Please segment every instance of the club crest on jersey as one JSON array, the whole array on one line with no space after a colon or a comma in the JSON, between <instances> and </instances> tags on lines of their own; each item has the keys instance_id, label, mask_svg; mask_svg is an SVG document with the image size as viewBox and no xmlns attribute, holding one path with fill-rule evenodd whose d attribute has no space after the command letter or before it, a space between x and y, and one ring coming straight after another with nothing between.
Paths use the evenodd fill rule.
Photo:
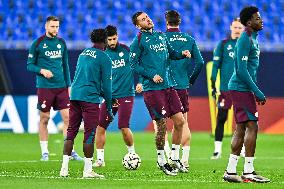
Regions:
<instances>
[{"instance_id":1,"label":"club crest on jersey","mask_svg":"<svg viewBox=\"0 0 284 189\"><path fill-rule=\"evenodd\" d=\"M234 58L234 52L229 52L229 56L232 58Z\"/></svg>"},{"instance_id":2,"label":"club crest on jersey","mask_svg":"<svg viewBox=\"0 0 284 189\"><path fill-rule=\"evenodd\" d=\"M49 47L45 44L47 43L44 43L43 48L47 48Z\"/></svg>"},{"instance_id":3,"label":"club crest on jersey","mask_svg":"<svg viewBox=\"0 0 284 189\"><path fill-rule=\"evenodd\" d=\"M61 45L59 44L57 44L57 48L60 49L61 47Z\"/></svg>"},{"instance_id":4,"label":"club crest on jersey","mask_svg":"<svg viewBox=\"0 0 284 189\"><path fill-rule=\"evenodd\" d=\"M121 57L125 54L122 52L120 52L119 55Z\"/></svg>"}]
</instances>

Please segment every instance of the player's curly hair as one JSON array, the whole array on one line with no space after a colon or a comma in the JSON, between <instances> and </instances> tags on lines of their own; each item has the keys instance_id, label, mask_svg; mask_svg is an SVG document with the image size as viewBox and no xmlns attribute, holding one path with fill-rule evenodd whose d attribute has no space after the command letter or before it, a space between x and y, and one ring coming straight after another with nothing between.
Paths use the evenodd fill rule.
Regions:
<instances>
[{"instance_id":1,"label":"player's curly hair","mask_svg":"<svg viewBox=\"0 0 284 189\"><path fill-rule=\"evenodd\" d=\"M139 16L143 13L145 12L139 11L135 13L132 17L132 21L135 26L137 25L137 20L138 22L137 17Z\"/></svg>"},{"instance_id":2,"label":"player's curly hair","mask_svg":"<svg viewBox=\"0 0 284 189\"><path fill-rule=\"evenodd\" d=\"M117 28L116 27L112 25L108 25L105 29L106 35L108 37L112 36L117 35Z\"/></svg>"},{"instance_id":3,"label":"player's curly hair","mask_svg":"<svg viewBox=\"0 0 284 189\"><path fill-rule=\"evenodd\" d=\"M240 19L241 23L245 26L247 26L247 22L252 18L252 15L258 12L259 12L258 8L254 6L250 6L243 8L240 13Z\"/></svg>"},{"instance_id":4,"label":"player's curly hair","mask_svg":"<svg viewBox=\"0 0 284 189\"><path fill-rule=\"evenodd\" d=\"M90 38L93 44L94 43L105 43L106 39L106 33L104 29L100 28L98 29L94 29L91 33Z\"/></svg>"},{"instance_id":5,"label":"player's curly hair","mask_svg":"<svg viewBox=\"0 0 284 189\"><path fill-rule=\"evenodd\" d=\"M181 21L181 18L179 12L178 12L174 10L168 10L170 11L166 11L165 16L166 21L167 21L170 26L176 26L180 25Z\"/></svg>"}]
</instances>

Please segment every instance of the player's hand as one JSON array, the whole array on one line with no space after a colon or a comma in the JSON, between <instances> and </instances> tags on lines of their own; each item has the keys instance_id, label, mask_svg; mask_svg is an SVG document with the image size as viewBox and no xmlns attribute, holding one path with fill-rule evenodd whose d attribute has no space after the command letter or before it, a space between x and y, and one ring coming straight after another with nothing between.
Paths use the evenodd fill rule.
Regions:
<instances>
[{"instance_id":1,"label":"player's hand","mask_svg":"<svg viewBox=\"0 0 284 189\"><path fill-rule=\"evenodd\" d=\"M112 99L112 107L118 107L120 105L117 99Z\"/></svg>"},{"instance_id":2,"label":"player's hand","mask_svg":"<svg viewBox=\"0 0 284 189\"><path fill-rule=\"evenodd\" d=\"M143 87L141 83L138 83L136 86L136 92L139 93L143 92Z\"/></svg>"},{"instance_id":3,"label":"player's hand","mask_svg":"<svg viewBox=\"0 0 284 189\"><path fill-rule=\"evenodd\" d=\"M110 110L107 110L107 116L106 121L111 122L113 121L114 117L113 112L112 114L112 109L108 109Z\"/></svg>"},{"instance_id":4,"label":"player's hand","mask_svg":"<svg viewBox=\"0 0 284 189\"><path fill-rule=\"evenodd\" d=\"M255 97L256 101L258 104L259 105L264 105L266 102L266 98L265 98L262 100L257 97Z\"/></svg>"},{"instance_id":5,"label":"player's hand","mask_svg":"<svg viewBox=\"0 0 284 189\"><path fill-rule=\"evenodd\" d=\"M182 55L188 58L191 58L191 54L189 50L184 50L183 52L182 50Z\"/></svg>"},{"instance_id":6,"label":"player's hand","mask_svg":"<svg viewBox=\"0 0 284 189\"><path fill-rule=\"evenodd\" d=\"M255 92L255 99L259 106L260 105L264 105L266 102L266 98L264 94L260 91L259 90L256 94Z\"/></svg>"},{"instance_id":7,"label":"player's hand","mask_svg":"<svg viewBox=\"0 0 284 189\"><path fill-rule=\"evenodd\" d=\"M213 88L212 86L212 89L211 94L214 99L216 99L216 94L217 92L215 87Z\"/></svg>"},{"instance_id":8,"label":"player's hand","mask_svg":"<svg viewBox=\"0 0 284 189\"><path fill-rule=\"evenodd\" d=\"M162 83L163 81L162 77L156 74L153 79L154 82L157 83Z\"/></svg>"},{"instance_id":9,"label":"player's hand","mask_svg":"<svg viewBox=\"0 0 284 189\"><path fill-rule=\"evenodd\" d=\"M46 69L42 69L40 70L40 74L42 74L45 78L50 79L52 76L53 78L53 73L50 71Z\"/></svg>"}]
</instances>

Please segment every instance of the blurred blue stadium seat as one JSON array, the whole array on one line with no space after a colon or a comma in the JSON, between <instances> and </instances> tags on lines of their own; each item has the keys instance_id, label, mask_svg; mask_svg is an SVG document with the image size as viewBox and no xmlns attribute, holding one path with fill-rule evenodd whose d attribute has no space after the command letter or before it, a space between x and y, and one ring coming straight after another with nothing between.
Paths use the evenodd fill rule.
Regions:
<instances>
[{"instance_id":1,"label":"blurred blue stadium seat","mask_svg":"<svg viewBox=\"0 0 284 189\"><path fill-rule=\"evenodd\" d=\"M130 43L137 33L137 29L132 25L132 15L137 11L146 11L153 20L156 30L165 31L164 11L172 9L178 10L181 13L182 19L181 29L188 32L195 37L197 41L213 43L225 38L229 30L229 26L233 18L237 17L241 8L247 5L257 5L259 8L264 20L264 30L260 36L261 39L269 43L278 43L283 42L284 16L284 0L250 0L252 1L242 0L235 1L229 0L201 0L197 1L179 0L163 0L159 1L147 0L136 1L130 0L30 0L0 0L0 31L1 33L0 40L31 40L36 38L43 34L44 30L44 22L47 16L53 14L58 16L61 21L61 26L60 35L68 41L75 41L88 40L89 34L93 28L99 27L103 28L110 23L117 26L121 41Z\"/></svg>"}]
</instances>

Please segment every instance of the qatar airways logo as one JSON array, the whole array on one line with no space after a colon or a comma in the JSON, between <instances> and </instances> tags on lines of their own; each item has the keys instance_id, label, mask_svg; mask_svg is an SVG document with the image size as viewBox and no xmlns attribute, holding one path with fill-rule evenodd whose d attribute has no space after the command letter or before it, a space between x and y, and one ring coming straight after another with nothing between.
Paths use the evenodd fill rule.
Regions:
<instances>
[{"instance_id":1,"label":"qatar airways logo","mask_svg":"<svg viewBox=\"0 0 284 189\"><path fill-rule=\"evenodd\" d=\"M53 58L61 58L62 57L62 53L61 50L57 50L55 51L45 51L45 55L48 57Z\"/></svg>"},{"instance_id":2,"label":"qatar airways logo","mask_svg":"<svg viewBox=\"0 0 284 189\"><path fill-rule=\"evenodd\" d=\"M149 46L151 50L153 50L157 52L160 51L165 51L166 49L166 48L165 44L161 43L159 44L151 45Z\"/></svg>"},{"instance_id":3,"label":"qatar airways logo","mask_svg":"<svg viewBox=\"0 0 284 189\"><path fill-rule=\"evenodd\" d=\"M113 60L112 63L112 68L117 68L126 66L125 65L125 60L123 59L119 59L121 60Z\"/></svg>"},{"instance_id":4,"label":"qatar airways logo","mask_svg":"<svg viewBox=\"0 0 284 189\"><path fill-rule=\"evenodd\" d=\"M171 43L173 41L180 41L187 42L187 39L181 35L172 35L174 36L170 38Z\"/></svg>"}]
</instances>

